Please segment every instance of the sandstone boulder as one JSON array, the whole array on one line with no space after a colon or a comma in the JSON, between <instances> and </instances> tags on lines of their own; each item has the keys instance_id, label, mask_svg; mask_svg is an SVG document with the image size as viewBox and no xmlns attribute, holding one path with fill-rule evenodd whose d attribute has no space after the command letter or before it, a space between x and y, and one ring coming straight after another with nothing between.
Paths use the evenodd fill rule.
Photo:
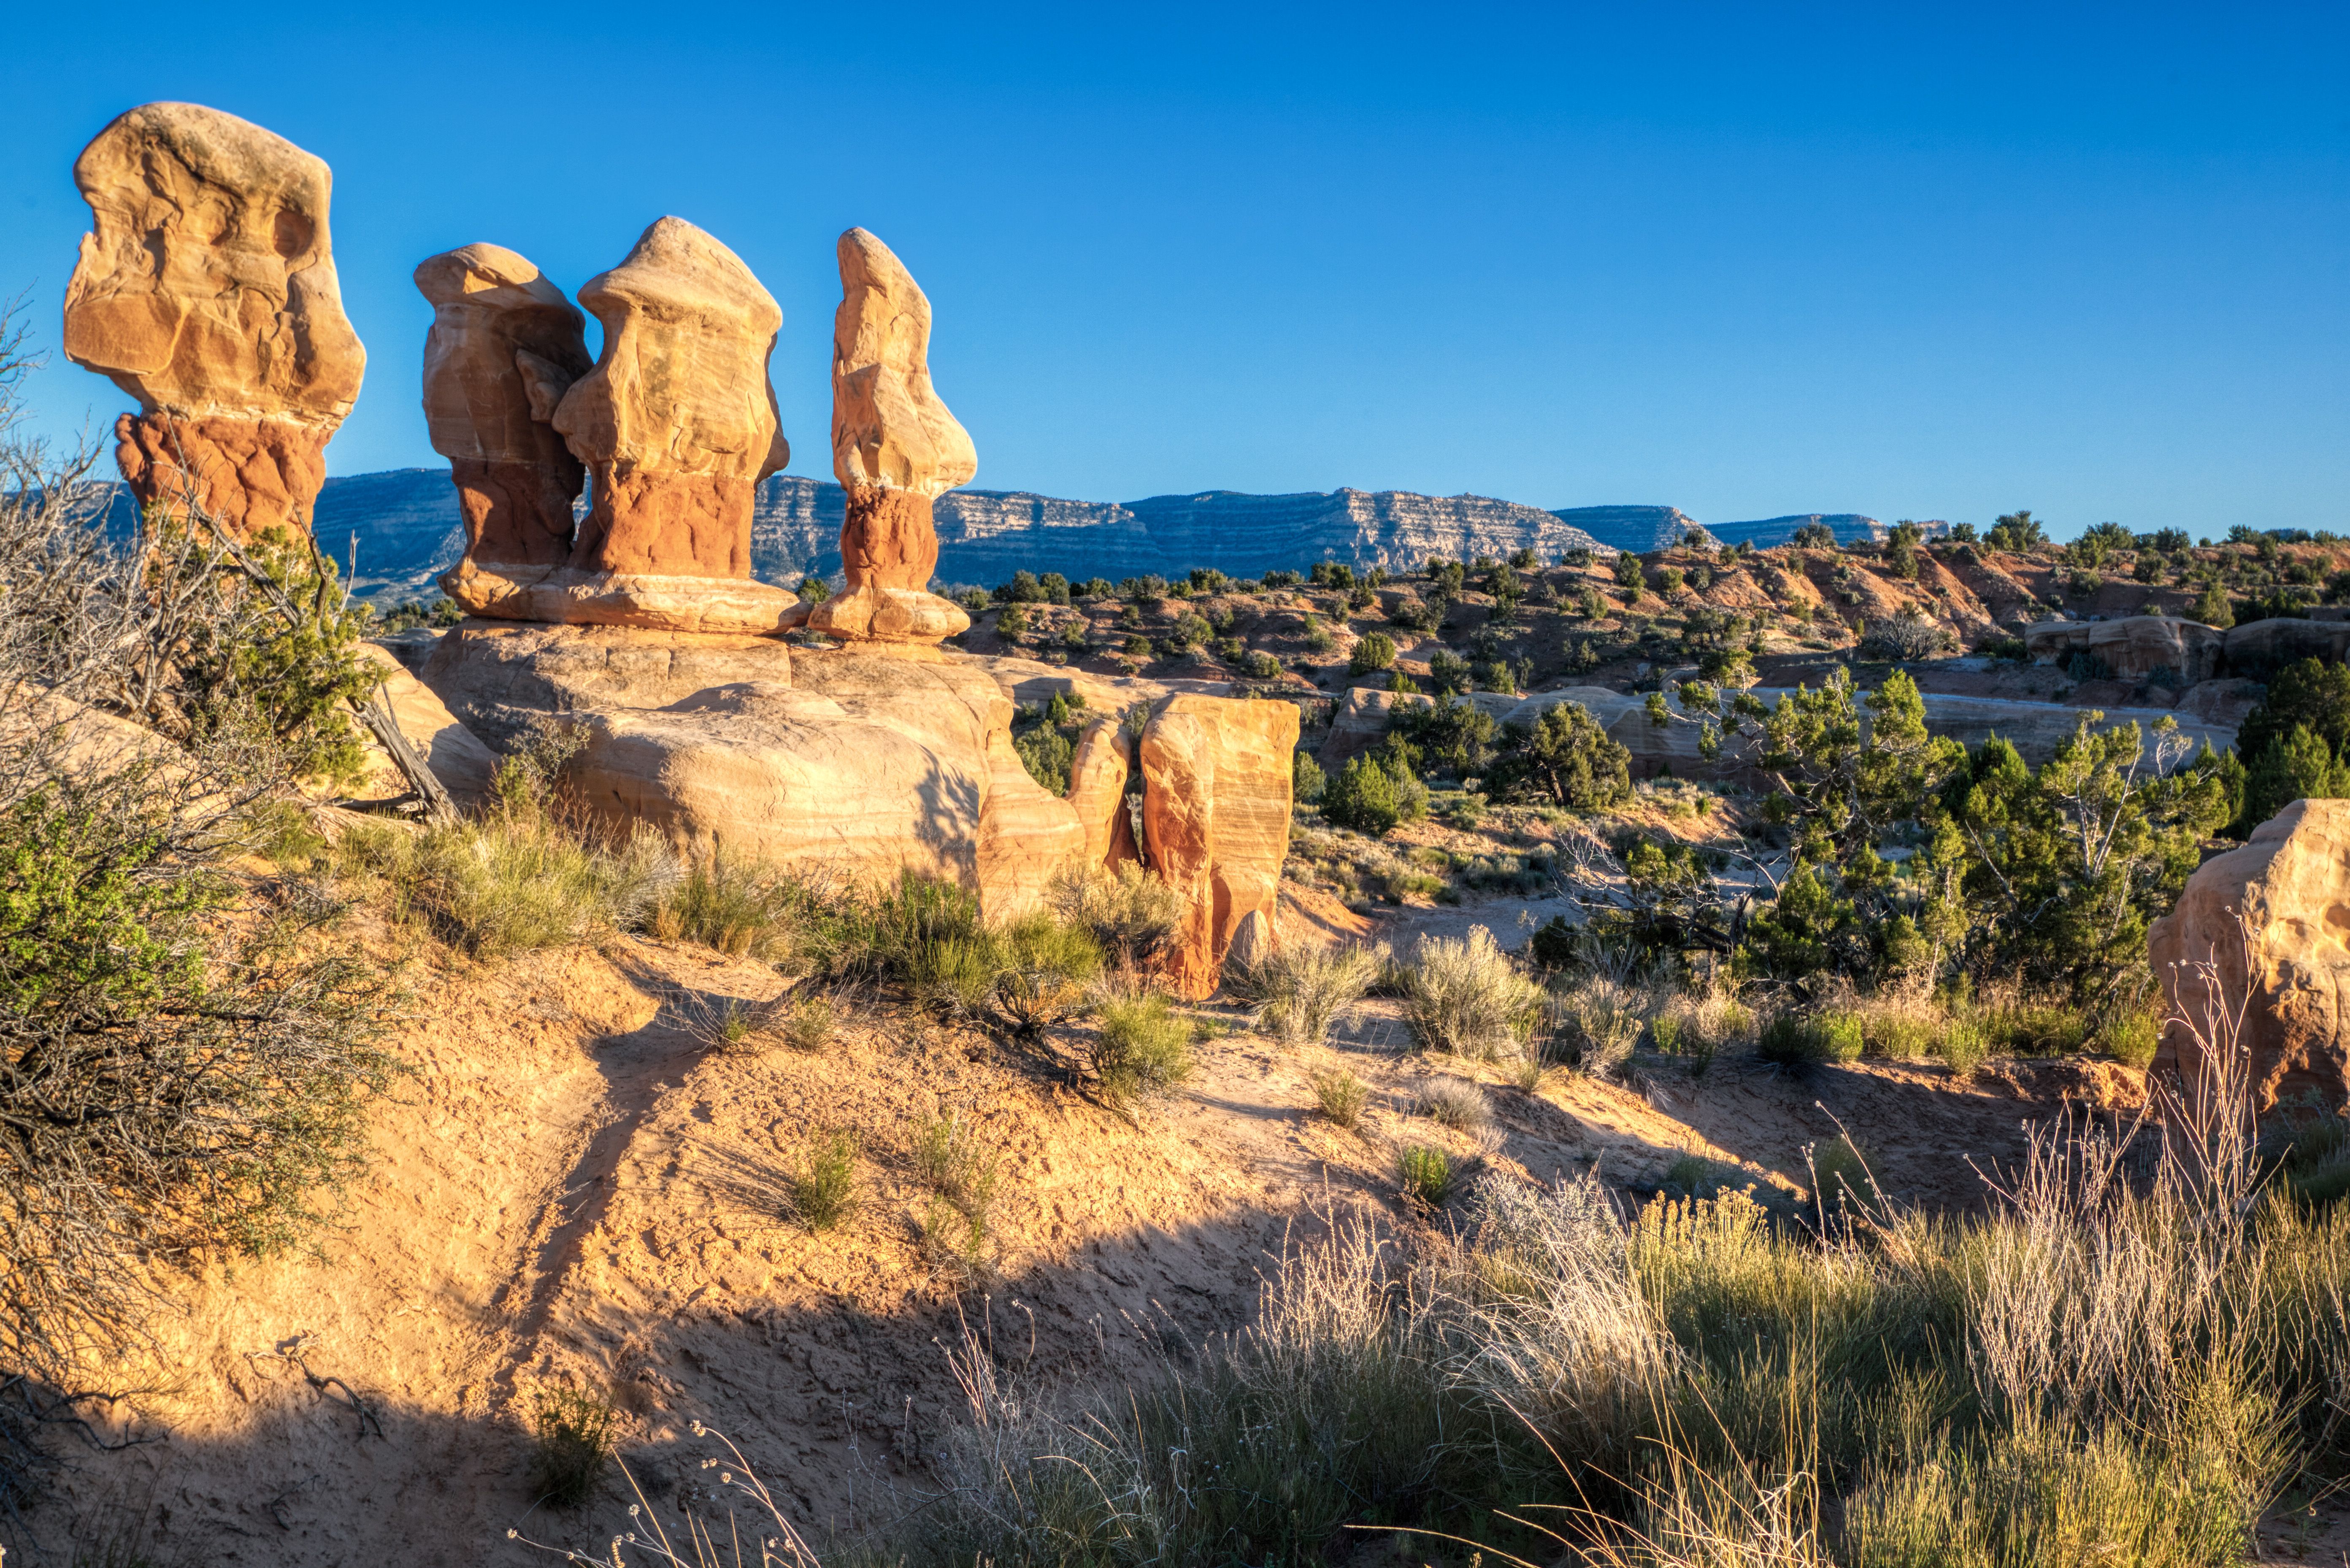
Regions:
<instances>
[{"instance_id":1,"label":"sandstone boulder","mask_svg":"<svg viewBox=\"0 0 2350 1568\"><path fill-rule=\"evenodd\" d=\"M2137 681L2163 670L2188 685L2212 678L2223 655L2223 634L2197 621L2169 616L2135 616L2103 621L2049 620L2026 628L2023 637L2029 653L2039 662L2062 665L2077 653L2085 653L2105 664L2115 675Z\"/></svg>"},{"instance_id":2,"label":"sandstone boulder","mask_svg":"<svg viewBox=\"0 0 2350 1568\"><path fill-rule=\"evenodd\" d=\"M2350 1101L2350 800L2303 800L2256 828L2244 846L2205 862L2190 877L2177 906L2149 931L2149 962L2181 1011L2192 1018L2244 1005L2241 1044L2247 1049L2256 1106L2265 1113L2314 1092L2334 1108ZM2177 1072L2188 1094L2196 1094L2207 1065L2193 1033L2181 1023L2166 1025L2154 1064L2157 1073ZM2186 967L2205 962L2215 967L2209 973ZM2220 996L2210 994L2216 976Z\"/></svg>"},{"instance_id":3,"label":"sandstone boulder","mask_svg":"<svg viewBox=\"0 0 2350 1568\"><path fill-rule=\"evenodd\" d=\"M1291 703L1275 701L1239 701L1178 695L1160 706L1144 731L1138 750L1144 784L1144 834L1149 866L1159 877L1183 894L1188 910L1167 961L1168 978L1180 994L1198 999L1214 992L1235 930L1253 910L1274 917L1292 811L1292 761L1299 731L1299 711Z\"/></svg>"},{"instance_id":4,"label":"sandstone boulder","mask_svg":"<svg viewBox=\"0 0 2350 1568\"><path fill-rule=\"evenodd\" d=\"M782 312L748 268L720 242L681 220L665 216L648 228L623 263L583 286L579 298L603 327L602 351L594 368L562 392L550 422L593 479L592 504L565 561L533 564L470 559L442 579L443 589L473 614L494 618L714 633L775 634L805 617L795 596L751 578L750 537L754 486L788 460L765 370Z\"/></svg>"},{"instance_id":5,"label":"sandstone boulder","mask_svg":"<svg viewBox=\"0 0 2350 1568\"><path fill-rule=\"evenodd\" d=\"M815 608L810 627L847 639L921 647L969 628L969 618L957 607L926 592L940 553L931 509L934 497L974 476L977 454L969 436L935 393L926 361L932 317L927 297L892 252L868 232L855 227L842 235L837 248L844 296L835 322L833 446L836 476L848 493L841 545L847 591Z\"/></svg>"},{"instance_id":6,"label":"sandstone boulder","mask_svg":"<svg viewBox=\"0 0 2350 1568\"><path fill-rule=\"evenodd\" d=\"M328 223L331 179L324 161L256 125L199 105L162 102L135 108L113 120L78 157L74 178L94 217L66 292L63 346L69 359L109 378L140 406L117 421L117 460L140 504L171 505L189 491L224 524L246 535L275 527L307 530L325 471L322 449L357 400L366 354L342 309Z\"/></svg>"},{"instance_id":7,"label":"sandstone boulder","mask_svg":"<svg viewBox=\"0 0 2350 1568\"><path fill-rule=\"evenodd\" d=\"M989 680L967 670L822 653L801 655L792 686L753 681L716 686L660 709L614 708L585 716L589 742L575 765L575 780L588 808L613 820L650 822L695 854L723 849L834 883L888 881L905 869L974 888L991 919L1015 915L1035 906L1051 879L1080 858L1087 834L1073 807L1031 780L1010 743L1011 707Z\"/></svg>"},{"instance_id":8,"label":"sandstone boulder","mask_svg":"<svg viewBox=\"0 0 2350 1568\"><path fill-rule=\"evenodd\" d=\"M2338 662L2350 654L2350 622L2298 618L2272 618L2233 627L2223 634L2226 663L2233 673L2263 677L2283 665L2311 657Z\"/></svg>"},{"instance_id":9,"label":"sandstone boulder","mask_svg":"<svg viewBox=\"0 0 2350 1568\"><path fill-rule=\"evenodd\" d=\"M664 708L715 687L745 684L787 687L793 682L793 650L773 639L594 626L524 625L466 620L442 636L422 665L419 677L470 730L502 748L526 740L536 724L608 710Z\"/></svg>"},{"instance_id":10,"label":"sandstone boulder","mask_svg":"<svg viewBox=\"0 0 2350 1568\"><path fill-rule=\"evenodd\" d=\"M460 807L478 807L492 799L498 760L494 753L459 722L433 691L418 680L390 651L373 643L361 643L359 655L386 672L381 689L398 729ZM378 772L385 776L387 794L405 793L407 786L387 757Z\"/></svg>"},{"instance_id":11,"label":"sandstone boulder","mask_svg":"<svg viewBox=\"0 0 2350 1568\"><path fill-rule=\"evenodd\" d=\"M478 243L430 258L415 268L414 283L435 309L423 356L423 405L432 447L450 459L468 540L467 561L554 566L567 563L584 467L551 423L561 399L590 368L581 312L525 257L500 246Z\"/></svg>"}]
</instances>

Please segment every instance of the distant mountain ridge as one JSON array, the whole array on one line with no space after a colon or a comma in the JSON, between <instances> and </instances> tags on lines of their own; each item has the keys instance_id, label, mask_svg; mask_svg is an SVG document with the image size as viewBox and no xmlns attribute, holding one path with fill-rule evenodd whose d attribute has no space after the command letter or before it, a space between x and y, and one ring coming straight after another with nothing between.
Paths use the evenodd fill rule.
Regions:
<instances>
[{"instance_id":1,"label":"distant mountain ridge","mask_svg":"<svg viewBox=\"0 0 2350 1568\"><path fill-rule=\"evenodd\" d=\"M940 583L993 586L1020 570L1058 571L1074 580L1176 575L1200 566L1246 577L1333 559L1357 568L1417 568L1430 556L1466 559L1530 549L1547 561L1573 549L1650 551L1671 546L1694 529L1723 544L1783 545L1804 523L1826 523L1841 541L1883 538L1886 525L1861 514L1806 514L1706 525L1673 506L1637 505L1542 509L1490 497L1342 490L1269 495L1213 491L1118 503L1083 502L1016 492L953 491L937 499L934 514L941 543ZM317 504L314 528L323 548L348 566L356 542L356 592L378 599L431 598L433 576L460 559L463 541L454 490L445 468L415 468L328 478ZM754 576L782 585L839 572L838 534L845 514L845 493L833 482L776 474L759 486L751 543Z\"/></svg>"}]
</instances>

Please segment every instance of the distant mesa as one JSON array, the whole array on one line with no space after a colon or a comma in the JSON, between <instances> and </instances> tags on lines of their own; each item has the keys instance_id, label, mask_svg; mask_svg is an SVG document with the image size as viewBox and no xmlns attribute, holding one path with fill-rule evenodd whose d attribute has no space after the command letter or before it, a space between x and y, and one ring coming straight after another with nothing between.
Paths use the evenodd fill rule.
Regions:
<instances>
[{"instance_id":1,"label":"distant mesa","mask_svg":"<svg viewBox=\"0 0 2350 1568\"><path fill-rule=\"evenodd\" d=\"M94 218L66 293L62 341L68 358L111 379L140 404L116 422L118 465L140 504L170 505L188 492L227 528L249 535L275 527L307 529L326 473L322 449L357 400L367 356L342 308L328 227L331 175L324 161L261 127L203 106L166 102L133 108L111 122L77 158L74 179Z\"/></svg>"}]
</instances>

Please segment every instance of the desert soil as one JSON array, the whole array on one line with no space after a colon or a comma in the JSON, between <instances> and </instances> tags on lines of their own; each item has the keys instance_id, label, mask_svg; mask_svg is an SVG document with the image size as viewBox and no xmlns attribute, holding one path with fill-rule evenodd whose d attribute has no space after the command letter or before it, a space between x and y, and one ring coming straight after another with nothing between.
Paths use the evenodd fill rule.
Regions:
<instances>
[{"instance_id":1,"label":"desert soil","mask_svg":"<svg viewBox=\"0 0 2350 1568\"><path fill-rule=\"evenodd\" d=\"M617 1493L577 1514L535 1509L527 1418L539 1394L565 1385L608 1391L619 1412L624 1458L657 1502L707 1486L697 1419L731 1436L811 1538L881 1524L920 1503L928 1457L966 1417L947 1353L972 1334L1012 1377L1037 1386L1144 1376L1156 1357L1247 1322L1270 1264L1349 1218L1408 1227L1392 1173L1399 1144L1438 1144L1469 1166L1544 1181L1589 1171L1638 1193L1689 1151L1740 1166L1793 1195L1806 1184L1804 1147L1846 1129L1879 1154L1879 1179L1897 1199L1947 1208L1982 1202L1981 1176L2019 1153L2023 1127L2071 1097L2114 1107L2136 1093L2119 1068L1999 1063L1969 1085L1931 1066L1865 1063L1796 1077L1725 1057L1700 1077L1671 1058L1640 1058L1628 1088L1557 1075L1529 1095L1488 1070L1412 1054L1392 1003L1367 1002L1326 1047L1290 1053L1250 1031L1237 1005L1203 1007L1198 1075L1176 1098L1128 1118L1075 1088L1063 1042L1010 1044L853 996L833 1045L806 1054L768 1040L718 1045L712 1022L785 986L770 967L633 938L486 965L385 930L371 940L402 962L412 1013L394 1046L413 1072L375 1120L375 1160L311 1255L216 1269L181 1293L148 1393L83 1411L113 1451L76 1445L57 1501L31 1521L50 1548L138 1521L161 1560L228 1564L490 1564L540 1561L505 1533L596 1550L627 1522ZM947 1113L968 1117L1002 1169L993 1241L977 1273L926 1258L910 1151L919 1123ZM1312 898L1290 901L1285 934L1394 940L1482 923L1513 944L1523 899L1361 917ZM786 1180L821 1134L846 1127L859 1138L859 1210L836 1230L813 1233L787 1218ZM1451 1131L1413 1112L1429 1079L1482 1078L1494 1111L1487 1130ZM1371 1088L1361 1127L1344 1132L1315 1116L1311 1073L1345 1065Z\"/></svg>"}]
</instances>

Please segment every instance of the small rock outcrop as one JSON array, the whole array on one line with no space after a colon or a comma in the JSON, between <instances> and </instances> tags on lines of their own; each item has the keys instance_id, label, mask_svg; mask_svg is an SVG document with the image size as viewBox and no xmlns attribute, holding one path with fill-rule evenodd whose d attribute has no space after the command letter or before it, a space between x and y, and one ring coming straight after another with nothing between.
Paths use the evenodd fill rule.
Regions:
<instances>
[{"instance_id":1,"label":"small rock outcrop","mask_svg":"<svg viewBox=\"0 0 2350 1568\"><path fill-rule=\"evenodd\" d=\"M494 244L474 244L430 258L416 268L413 282L435 310L423 355L423 405L433 450L450 459L467 539L466 563L456 569L461 582L473 564L558 566L567 563L585 469L551 422L561 399L590 368L581 311L525 257Z\"/></svg>"},{"instance_id":2,"label":"small rock outcrop","mask_svg":"<svg viewBox=\"0 0 2350 1568\"><path fill-rule=\"evenodd\" d=\"M903 651L930 649L971 624L961 608L926 591L940 554L931 505L938 495L972 478L978 465L972 440L936 394L926 363L932 316L928 299L902 264L878 238L858 227L843 234L837 247L844 296L835 323L833 445L835 474L847 492L848 505L839 541L847 591L817 606L808 626L849 642Z\"/></svg>"},{"instance_id":3,"label":"small rock outcrop","mask_svg":"<svg viewBox=\"0 0 2350 1568\"><path fill-rule=\"evenodd\" d=\"M1213 994L1238 927L1254 911L1274 918L1292 815L1293 757L1300 728L1300 711L1291 702L1177 695L1163 701L1143 732L1138 750L1143 782L1144 834L1151 869L1186 898L1186 915L1165 964L1168 978L1180 994L1196 999Z\"/></svg>"},{"instance_id":4,"label":"small rock outcrop","mask_svg":"<svg viewBox=\"0 0 2350 1568\"><path fill-rule=\"evenodd\" d=\"M141 505L172 507L189 493L228 529L248 536L272 528L307 530L325 472L323 449L358 398L366 354L341 306L328 226L331 178L326 162L261 127L204 106L163 101L127 110L89 142L75 162L75 182L94 216L65 296L63 347L68 358L111 379L140 405L116 423L118 465Z\"/></svg>"},{"instance_id":5,"label":"small rock outcrop","mask_svg":"<svg viewBox=\"0 0 2350 1568\"><path fill-rule=\"evenodd\" d=\"M2243 1005L2241 1044L2248 1050L2255 1105L2264 1114L2314 1093L2333 1108L2350 1103L2350 800L2303 800L2255 828L2245 846L2206 862L2191 876L2176 907L2149 930L2148 961L2182 1012L2193 1019ZM2167 1024L2154 1063L2156 1072L2176 1071L2187 1094L2198 1094L2207 1067L2193 1031L2176 1020Z\"/></svg>"},{"instance_id":6,"label":"small rock outcrop","mask_svg":"<svg viewBox=\"0 0 2350 1568\"><path fill-rule=\"evenodd\" d=\"M2137 680L2164 670L2186 685L2213 678L2223 653L2224 634L2203 624L2178 617L2136 616L2104 621L2050 620L2027 627L2022 637L2029 655L2043 663L2062 664L2076 654L2087 654L2116 676Z\"/></svg>"},{"instance_id":7,"label":"small rock outcrop","mask_svg":"<svg viewBox=\"0 0 2350 1568\"><path fill-rule=\"evenodd\" d=\"M765 369L782 312L748 268L723 244L683 220L664 216L647 229L624 262L582 286L578 300L603 326L602 351L595 366L565 390L550 422L592 477L592 504L563 566L498 570L477 561L443 579L446 590L473 613L502 618L718 633L773 634L795 621L796 596L751 578L750 536L754 487L789 459Z\"/></svg>"}]
</instances>

